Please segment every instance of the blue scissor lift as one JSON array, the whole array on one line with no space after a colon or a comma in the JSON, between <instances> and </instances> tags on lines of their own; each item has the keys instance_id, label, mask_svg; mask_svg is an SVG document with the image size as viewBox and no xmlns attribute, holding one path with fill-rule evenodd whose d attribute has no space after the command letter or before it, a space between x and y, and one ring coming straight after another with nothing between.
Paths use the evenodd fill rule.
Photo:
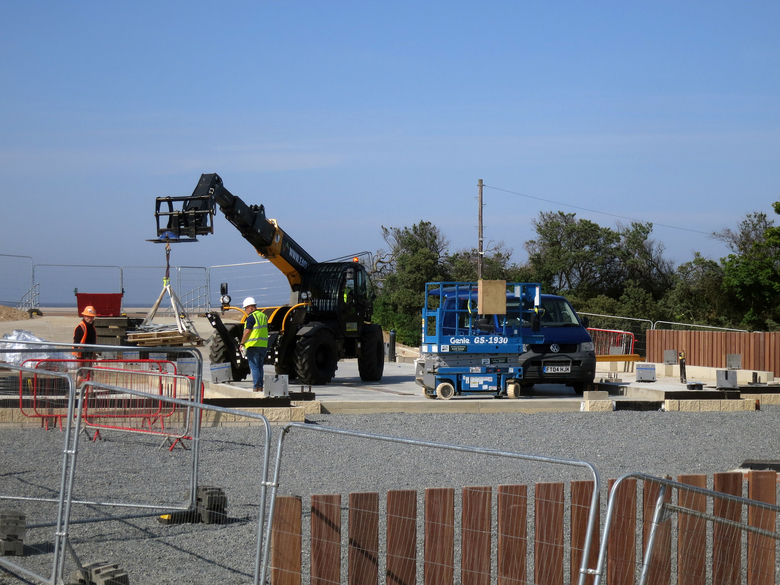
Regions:
<instances>
[{"instance_id":1,"label":"blue scissor lift","mask_svg":"<svg viewBox=\"0 0 780 585\"><path fill-rule=\"evenodd\" d=\"M426 284L425 302L422 314L422 335L421 356L416 362L415 380L422 386L426 397L448 399L456 395L473 394L488 394L518 398L521 391L522 369L518 360L525 344L541 343L544 337L538 334L539 326L541 287L538 283L508 283L504 281L482 281L478 282L435 282Z\"/></svg>"}]
</instances>

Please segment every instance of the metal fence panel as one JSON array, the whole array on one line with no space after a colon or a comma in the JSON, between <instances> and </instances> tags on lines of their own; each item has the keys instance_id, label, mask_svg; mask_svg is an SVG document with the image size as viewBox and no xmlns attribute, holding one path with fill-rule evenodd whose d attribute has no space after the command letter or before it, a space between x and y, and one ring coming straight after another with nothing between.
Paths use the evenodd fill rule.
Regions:
<instances>
[{"instance_id":1,"label":"metal fence panel","mask_svg":"<svg viewBox=\"0 0 780 585\"><path fill-rule=\"evenodd\" d=\"M747 497L743 497L743 475L739 472L716 474L709 490L707 477L702 475L682 475L676 481L637 473L629 474L612 483L597 569L595 583L599 585L605 579L610 584L696 585L706 583L722 585L774 585L777 568L777 513L780 509L776 503L777 475L775 471L752 471L747 474ZM637 508L637 491L640 486L644 494L641 509ZM642 531L631 527L643 523Z\"/></svg>"},{"instance_id":2,"label":"metal fence panel","mask_svg":"<svg viewBox=\"0 0 780 585\"><path fill-rule=\"evenodd\" d=\"M60 418L64 432L35 429L0 429L0 441L16 448L4 451L3 471L0 475L0 501L19 510L27 518L22 555L0 556L0 565L12 575L48 582L71 582L70 573L91 559L111 557L127 568L133 582L177 582L183 570L196 581L206 568L212 571L209 582L233 582L242 574L241 581L259 580L259 565L266 508L271 432L267 419L259 414L200 404L200 392L190 393L202 377L202 362L197 351L187 348L165 348L167 352L196 359L195 386L188 377L165 372L172 367L163 360L148 366L149 371L123 370L116 361L109 367L66 368L57 361L38 360L41 369L7 365L25 388L50 388L48 399L39 401L37 409L66 407ZM200 414L207 410L219 416L241 416L262 424L254 469L259 476L250 482L252 488L235 495L237 518L227 518L217 512L205 514L228 530L250 532L236 539L236 554L229 559L209 559L208 544L198 543L200 538L221 538L219 534L204 533L192 520L194 511L203 519L201 494L213 494L215 490L200 483L203 475L216 482L226 474L223 468L202 470L200 463L205 449L210 461L220 462L224 441L203 437ZM191 431L190 449L159 450L159 434L180 434L183 427ZM91 429L108 418L112 423L101 427L102 441L79 441L86 421L92 418ZM180 555L150 571L144 558ZM67 344L46 344L48 352L70 352ZM177 413L198 410L198 414L171 425ZM1 351L40 353L42 345L30 341L32 348ZM253 467L246 460L237 472L244 474ZM67 389L45 379L65 380ZM154 420L150 434L147 424L137 422ZM257 547L251 547L253 529ZM23 400L37 400L33 394ZM166 544L175 538L175 546Z\"/></svg>"},{"instance_id":3,"label":"metal fence panel","mask_svg":"<svg viewBox=\"0 0 780 585\"><path fill-rule=\"evenodd\" d=\"M457 445L428 442L291 422L279 436L270 512L273 518L265 541L269 548L264 553L263 571L278 583L347 583L374 582L377 574L380 580L395 583L463 583L521 583L535 575L538 582L560 583L568 570L585 584L582 566L569 569L572 562L592 559L590 548L597 533L598 474L588 463ZM537 484L529 500L527 487L509 483L521 477L539 477L534 471L553 466L569 466L574 476L591 485L586 514L580 509L575 534L564 544L564 535L573 533L564 512L573 505L564 502L566 489L563 483ZM295 480L295 469L306 469L314 456L322 483L331 486L340 479L328 476L331 457L348 459L359 472L342 478L343 493L325 493L316 485L308 485L310 497L300 496L301 487ZM313 432L336 434L339 449L310 453L296 441ZM530 561L525 558L529 529L524 520L532 518L533 548L537 553ZM361 442L375 441L371 462L361 460ZM490 461L476 477L469 474L472 460ZM584 505L581 492L577 504ZM301 547L291 552L288 546Z\"/></svg>"}]
</instances>

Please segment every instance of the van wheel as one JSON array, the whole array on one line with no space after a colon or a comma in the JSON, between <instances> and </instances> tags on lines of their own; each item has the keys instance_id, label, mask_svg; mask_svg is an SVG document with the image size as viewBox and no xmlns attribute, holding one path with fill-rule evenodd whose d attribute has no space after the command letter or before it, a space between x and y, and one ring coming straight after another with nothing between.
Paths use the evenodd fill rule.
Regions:
<instances>
[{"instance_id":1,"label":"van wheel","mask_svg":"<svg viewBox=\"0 0 780 585\"><path fill-rule=\"evenodd\" d=\"M521 396L522 392L522 388L520 384L516 382L512 382L507 384L507 396L511 399L517 399Z\"/></svg>"},{"instance_id":2,"label":"van wheel","mask_svg":"<svg viewBox=\"0 0 780 585\"><path fill-rule=\"evenodd\" d=\"M448 382L443 382L437 386L436 390L436 394L440 399L447 400L451 399L454 396L455 392L454 388L452 384Z\"/></svg>"}]
</instances>

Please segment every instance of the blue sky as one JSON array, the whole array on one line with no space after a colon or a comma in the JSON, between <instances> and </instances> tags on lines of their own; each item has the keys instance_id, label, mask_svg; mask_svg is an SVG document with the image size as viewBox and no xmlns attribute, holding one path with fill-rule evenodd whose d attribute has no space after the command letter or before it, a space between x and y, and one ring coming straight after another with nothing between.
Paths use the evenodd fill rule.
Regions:
<instances>
[{"instance_id":1,"label":"blue sky","mask_svg":"<svg viewBox=\"0 0 780 585\"><path fill-rule=\"evenodd\" d=\"M780 39L778 2L370 2L57 2L0 0L3 28L0 38L0 167L5 205L0 254L29 255L38 263L157 265L164 263L163 247L144 241L154 236L154 197L191 194L201 173L218 172L229 190L249 203L257 203L318 260L385 247L380 226L404 227L425 219L440 227L454 251L477 246L477 181L484 179L485 188L485 239L515 249L514 261L525 261L524 242L534 236L531 221L542 211L568 211L612 228L618 219L595 211L656 223L653 235L676 263L688 261L696 250L715 260L727 254L726 247L706 234L735 225L748 212L763 211L774 218L770 203L780 200ZM221 216L214 234L173 250L173 263L202 266L255 260L254 251Z\"/></svg>"}]
</instances>

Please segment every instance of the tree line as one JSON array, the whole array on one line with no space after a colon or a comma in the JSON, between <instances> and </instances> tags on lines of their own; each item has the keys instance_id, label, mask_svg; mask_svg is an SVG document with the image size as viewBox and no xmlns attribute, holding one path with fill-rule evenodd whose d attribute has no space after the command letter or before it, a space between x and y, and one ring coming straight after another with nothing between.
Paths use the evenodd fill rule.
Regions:
<instances>
[{"instance_id":1,"label":"tree line","mask_svg":"<svg viewBox=\"0 0 780 585\"><path fill-rule=\"evenodd\" d=\"M541 283L543 292L564 295L579 312L757 331L780 331L780 228L763 212L748 213L735 230L725 228L711 235L726 244L730 254L718 261L705 258L697 251L691 260L677 266L664 256L665 246L651 238L652 223L636 222L611 228L560 211L540 213L533 221L535 237L523 243L528 259L520 264L511 261L513 251L500 242L483 253L483 279ZM379 251L375 257L372 276L378 287L373 320L387 330L395 330L401 344L419 345L424 283L436 281L477 281L478 250L474 249L450 252L448 239L432 222L421 221L408 228L382 227L382 235L389 249ZM773 204L774 212L780 215L780 201Z\"/></svg>"}]
</instances>

